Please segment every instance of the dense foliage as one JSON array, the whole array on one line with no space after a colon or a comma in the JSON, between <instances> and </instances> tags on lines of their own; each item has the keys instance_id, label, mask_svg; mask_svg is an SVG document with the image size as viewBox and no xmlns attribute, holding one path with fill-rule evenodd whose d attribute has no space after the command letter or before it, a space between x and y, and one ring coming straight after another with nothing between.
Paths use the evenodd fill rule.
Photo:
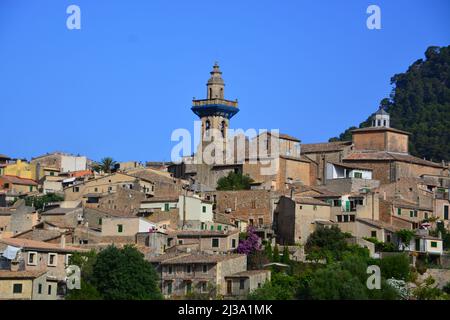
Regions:
<instances>
[{"instance_id":1,"label":"dense foliage","mask_svg":"<svg viewBox=\"0 0 450 320\"><path fill-rule=\"evenodd\" d=\"M308 255L314 254L326 258L327 263L304 263L293 261L284 257L287 253L287 249L283 249L283 256L278 258L290 265L289 269L272 269L272 280L250 294L249 299L261 300L265 299L274 300L298 299L307 300L338 299L399 299L400 295L398 290L387 283L387 276L395 275L402 279L409 278L409 265L406 260L406 271L404 268L405 256L391 257L383 264L379 261L371 258L367 249L347 244L345 239L349 236L336 228L317 229L308 239L306 249ZM367 266L381 264L381 289L369 290L366 284L368 278ZM273 251L273 260L278 260L274 253L278 250L276 246ZM272 252L267 246L264 251L267 254ZM396 263L401 266L392 265Z\"/></svg>"},{"instance_id":2,"label":"dense foliage","mask_svg":"<svg viewBox=\"0 0 450 320\"><path fill-rule=\"evenodd\" d=\"M335 260L339 259L341 255L347 247L346 239L347 235L341 232L339 228L334 226L330 228L320 228L310 235L305 245L305 251L308 255L308 259L317 261L323 259L327 259L327 261Z\"/></svg>"},{"instance_id":3,"label":"dense foliage","mask_svg":"<svg viewBox=\"0 0 450 320\"><path fill-rule=\"evenodd\" d=\"M151 300L162 299L158 284L158 275L153 267L135 247L131 246L126 246L121 249L114 246L110 246L96 254L93 252L74 255L71 259L72 264L79 265L82 271L82 286L81 290L73 290L69 292L68 299L76 300L89 299L126 300Z\"/></svg>"},{"instance_id":4,"label":"dense foliage","mask_svg":"<svg viewBox=\"0 0 450 320\"><path fill-rule=\"evenodd\" d=\"M249 190L253 181L248 175L244 175L240 173L237 173L231 172L225 177L223 177L218 180L217 185L217 190Z\"/></svg>"},{"instance_id":5,"label":"dense foliage","mask_svg":"<svg viewBox=\"0 0 450 320\"><path fill-rule=\"evenodd\" d=\"M446 47L429 47L425 53L426 60L420 59L413 63L405 73L397 74L390 79L393 89L390 97L382 100L381 104L391 116L391 127L411 132L410 141L410 152L414 155L437 161L450 159L450 46ZM330 141L338 141L351 140L351 131L357 127L350 127L338 137L331 138ZM359 128L370 126L372 114L368 119L360 124Z\"/></svg>"},{"instance_id":6,"label":"dense foliage","mask_svg":"<svg viewBox=\"0 0 450 320\"><path fill-rule=\"evenodd\" d=\"M36 210L41 210L49 203L55 202L59 202L64 200L63 196L56 194L51 193L40 196L28 196L25 198L25 202L27 206L34 206Z\"/></svg>"}]
</instances>

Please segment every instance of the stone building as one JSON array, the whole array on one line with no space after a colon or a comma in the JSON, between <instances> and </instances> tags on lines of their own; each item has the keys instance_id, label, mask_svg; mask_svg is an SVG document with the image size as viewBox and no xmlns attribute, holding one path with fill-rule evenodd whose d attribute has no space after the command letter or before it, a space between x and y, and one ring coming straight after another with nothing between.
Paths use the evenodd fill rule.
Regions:
<instances>
[{"instance_id":1,"label":"stone building","mask_svg":"<svg viewBox=\"0 0 450 320\"><path fill-rule=\"evenodd\" d=\"M239 110L236 101L226 100L224 94L225 83L221 76L222 72L216 63L207 84L207 99L193 100L192 111L201 119L201 140L194 156L185 157L181 163L169 166L169 170L175 177L194 180L196 183L209 189L215 189L220 178L226 176L231 172L239 173L250 176L255 182L255 186L259 188L281 190L286 188L286 184L297 181L309 186L315 178L310 169L310 160L300 156L300 140L286 134L261 133L251 140L243 134L229 135L230 120Z\"/></svg>"},{"instance_id":2,"label":"stone building","mask_svg":"<svg viewBox=\"0 0 450 320\"><path fill-rule=\"evenodd\" d=\"M383 119L379 118L381 115L375 114L375 126L353 130L352 133L354 148L354 152L346 156L343 160L344 163L349 163L357 165L362 165L371 169L373 173L373 179L379 180L383 184L394 182L399 178L408 177L418 177L425 174L432 175L441 175L448 176L448 168L442 163L440 164L418 158L409 154L408 146L409 140L409 133L404 131L389 127L389 115L383 110Z\"/></svg>"},{"instance_id":3,"label":"stone building","mask_svg":"<svg viewBox=\"0 0 450 320\"><path fill-rule=\"evenodd\" d=\"M0 190L4 190L10 192L20 195L22 195L38 191L38 183L34 180L25 178L21 178L17 176L3 175L5 176L0 176Z\"/></svg>"},{"instance_id":4,"label":"stone building","mask_svg":"<svg viewBox=\"0 0 450 320\"><path fill-rule=\"evenodd\" d=\"M70 255L76 252L81 252L85 251L82 249L66 245L64 236L58 244L27 239L15 238L10 238L0 239L0 251L3 252L8 246L20 249L19 250L17 261L19 266L18 271L46 271L48 277L51 277L59 281L65 281L66 275L66 268L68 264Z\"/></svg>"},{"instance_id":5,"label":"stone building","mask_svg":"<svg viewBox=\"0 0 450 320\"><path fill-rule=\"evenodd\" d=\"M77 156L66 153L58 152L51 153L36 157L31 159L30 163L35 165L39 164L40 166L57 168L61 172L72 172L86 170L88 166L88 159L84 156Z\"/></svg>"},{"instance_id":6,"label":"stone building","mask_svg":"<svg viewBox=\"0 0 450 320\"><path fill-rule=\"evenodd\" d=\"M327 163L340 163L348 155L352 152L353 146L351 141L340 141L338 142L318 143L306 144L302 144L301 149L301 153L303 156L311 161L311 186L316 184L321 185L325 184L326 177Z\"/></svg>"},{"instance_id":7,"label":"stone building","mask_svg":"<svg viewBox=\"0 0 450 320\"><path fill-rule=\"evenodd\" d=\"M43 211L40 214L40 220L57 225L63 227L70 228L74 228L81 224L83 220L83 209L80 201L63 201L59 207L53 208L49 210Z\"/></svg>"},{"instance_id":8,"label":"stone building","mask_svg":"<svg viewBox=\"0 0 450 320\"><path fill-rule=\"evenodd\" d=\"M273 213L275 205L275 201L277 201L279 196L276 192L268 190L241 190L237 191L217 191L205 193L205 196L213 201L213 210L217 213L223 214L231 219L246 221L250 225L255 227L258 229L271 229L273 220Z\"/></svg>"},{"instance_id":9,"label":"stone building","mask_svg":"<svg viewBox=\"0 0 450 320\"><path fill-rule=\"evenodd\" d=\"M146 179L136 177L123 173L114 173L112 174L81 182L72 186L64 188L65 200L73 201L76 200L82 200L84 205L86 203L93 204L97 204L102 197L116 192L120 188L126 188L141 192L148 198L152 197L155 190L154 183Z\"/></svg>"},{"instance_id":10,"label":"stone building","mask_svg":"<svg viewBox=\"0 0 450 320\"><path fill-rule=\"evenodd\" d=\"M42 270L31 271L0 270L0 300L57 300L57 282L47 278L47 272Z\"/></svg>"},{"instance_id":11,"label":"stone building","mask_svg":"<svg viewBox=\"0 0 450 320\"><path fill-rule=\"evenodd\" d=\"M161 280L161 290L164 296L171 298L181 297L193 292L204 293L209 293L213 296L227 294L227 283L225 277L247 270L247 256L238 254L209 254L197 252L180 254L179 252L174 252L151 258L149 260L156 268Z\"/></svg>"},{"instance_id":12,"label":"stone building","mask_svg":"<svg viewBox=\"0 0 450 320\"><path fill-rule=\"evenodd\" d=\"M298 196L293 198L282 196L279 201L275 212L274 225L274 230L277 237L277 242L286 245L305 244L310 234L314 232L319 225L332 225L331 216L330 205L326 202L315 199L311 197L302 197Z\"/></svg>"},{"instance_id":13,"label":"stone building","mask_svg":"<svg viewBox=\"0 0 450 320\"><path fill-rule=\"evenodd\" d=\"M26 230L30 229L38 223L38 213L34 207L28 206L26 205L23 199L17 201L14 205L10 207L0 208L0 238L4 238L13 236Z\"/></svg>"},{"instance_id":14,"label":"stone building","mask_svg":"<svg viewBox=\"0 0 450 320\"><path fill-rule=\"evenodd\" d=\"M231 299L241 298L245 299L249 293L261 287L266 281L270 281L271 277L271 270L248 270L230 275L225 277L226 283L226 298L233 298Z\"/></svg>"},{"instance_id":15,"label":"stone building","mask_svg":"<svg viewBox=\"0 0 450 320\"><path fill-rule=\"evenodd\" d=\"M190 248L191 251L199 251L208 253L229 252L236 250L239 242L239 232L236 228L232 230L202 230L198 231L180 230L169 232L167 236L167 247L169 251L172 246L176 250L181 250L178 248Z\"/></svg>"}]
</instances>

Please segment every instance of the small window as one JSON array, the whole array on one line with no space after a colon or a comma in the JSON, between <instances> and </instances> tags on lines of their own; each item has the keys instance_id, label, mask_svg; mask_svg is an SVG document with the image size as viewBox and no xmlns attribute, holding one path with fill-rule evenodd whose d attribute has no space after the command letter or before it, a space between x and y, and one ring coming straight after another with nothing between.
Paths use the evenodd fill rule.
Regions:
<instances>
[{"instance_id":1,"label":"small window","mask_svg":"<svg viewBox=\"0 0 450 320\"><path fill-rule=\"evenodd\" d=\"M48 266L56 266L57 264L57 254L55 253L49 253L48 256Z\"/></svg>"},{"instance_id":2,"label":"small window","mask_svg":"<svg viewBox=\"0 0 450 320\"><path fill-rule=\"evenodd\" d=\"M183 244L183 240L179 239L181 240L178 240L178 244L181 245Z\"/></svg>"},{"instance_id":3,"label":"small window","mask_svg":"<svg viewBox=\"0 0 450 320\"><path fill-rule=\"evenodd\" d=\"M38 294L42 294L42 284L38 284Z\"/></svg>"},{"instance_id":4,"label":"small window","mask_svg":"<svg viewBox=\"0 0 450 320\"><path fill-rule=\"evenodd\" d=\"M202 206L202 212L205 213L206 213L206 206Z\"/></svg>"},{"instance_id":5,"label":"small window","mask_svg":"<svg viewBox=\"0 0 450 320\"><path fill-rule=\"evenodd\" d=\"M221 231L222 229L222 225L218 225L217 227L217 231Z\"/></svg>"},{"instance_id":6,"label":"small window","mask_svg":"<svg viewBox=\"0 0 450 320\"><path fill-rule=\"evenodd\" d=\"M342 215L337 215L336 218L337 216L337 221L340 222L342 222Z\"/></svg>"},{"instance_id":7,"label":"small window","mask_svg":"<svg viewBox=\"0 0 450 320\"><path fill-rule=\"evenodd\" d=\"M343 215L343 222L348 222L348 215Z\"/></svg>"},{"instance_id":8,"label":"small window","mask_svg":"<svg viewBox=\"0 0 450 320\"><path fill-rule=\"evenodd\" d=\"M165 203L164 206L164 211L169 211L169 203Z\"/></svg>"},{"instance_id":9,"label":"small window","mask_svg":"<svg viewBox=\"0 0 450 320\"><path fill-rule=\"evenodd\" d=\"M371 236L372 238L376 238L377 236L377 231L371 231Z\"/></svg>"},{"instance_id":10,"label":"small window","mask_svg":"<svg viewBox=\"0 0 450 320\"><path fill-rule=\"evenodd\" d=\"M401 208L398 208L397 211L397 215L399 215L400 217L401 213Z\"/></svg>"},{"instance_id":11,"label":"small window","mask_svg":"<svg viewBox=\"0 0 450 320\"><path fill-rule=\"evenodd\" d=\"M252 226L254 225L254 220L253 219L249 219L249 225Z\"/></svg>"},{"instance_id":12,"label":"small window","mask_svg":"<svg viewBox=\"0 0 450 320\"><path fill-rule=\"evenodd\" d=\"M14 285L13 283L13 292L14 294L18 294L22 293L22 286L24 285L15 283Z\"/></svg>"},{"instance_id":13,"label":"small window","mask_svg":"<svg viewBox=\"0 0 450 320\"><path fill-rule=\"evenodd\" d=\"M48 285L48 295L51 295L52 291L52 286L50 285Z\"/></svg>"},{"instance_id":14,"label":"small window","mask_svg":"<svg viewBox=\"0 0 450 320\"><path fill-rule=\"evenodd\" d=\"M349 216L350 218L350 222L355 222L355 215L351 215Z\"/></svg>"},{"instance_id":15,"label":"small window","mask_svg":"<svg viewBox=\"0 0 450 320\"><path fill-rule=\"evenodd\" d=\"M202 282L201 285L201 290L202 292L206 292L207 290L207 282Z\"/></svg>"},{"instance_id":16,"label":"small window","mask_svg":"<svg viewBox=\"0 0 450 320\"><path fill-rule=\"evenodd\" d=\"M213 238L212 241L212 247L214 248L218 248L219 246L219 239L217 238Z\"/></svg>"},{"instance_id":17,"label":"small window","mask_svg":"<svg viewBox=\"0 0 450 320\"><path fill-rule=\"evenodd\" d=\"M258 218L258 222L259 226L263 226L264 222L263 218Z\"/></svg>"},{"instance_id":18,"label":"small window","mask_svg":"<svg viewBox=\"0 0 450 320\"><path fill-rule=\"evenodd\" d=\"M98 224L101 225L102 225L102 218L99 218L98 220Z\"/></svg>"},{"instance_id":19,"label":"small window","mask_svg":"<svg viewBox=\"0 0 450 320\"><path fill-rule=\"evenodd\" d=\"M411 210L410 213L410 217L414 217L414 211Z\"/></svg>"},{"instance_id":20,"label":"small window","mask_svg":"<svg viewBox=\"0 0 450 320\"><path fill-rule=\"evenodd\" d=\"M117 227L118 233L122 233L123 231L123 226L124 225L121 224L117 225Z\"/></svg>"},{"instance_id":21,"label":"small window","mask_svg":"<svg viewBox=\"0 0 450 320\"><path fill-rule=\"evenodd\" d=\"M192 266L191 265L187 265L186 267L186 271L189 275L192 271Z\"/></svg>"},{"instance_id":22,"label":"small window","mask_svg":"<svg viewBox=\"0 0 450 320\"><path fill-rule=\"evenodd\" d=\"M29 252L28 255L28 265L37 265L37 253L35 252Z\"/></svg>"},{"instance_id":23,"label":"small window","mask_svg":"<svg viewBox=\"0 0 450 320\"><path fill-rule=\"evenodd\" d=\"M391 242L391 236L389 233L386 237L387 242Z\"/></svg>"},{"instance_id":24,"label":"small window","mask_svg":"<svg viewBox=\"0 0 450 320\"><path fill-rule=\"evenodd\" d=\"M245 279L240 279L239 287L241 291L242 290L245 288Z\"/></svg>"},{"instance_id":25,"label":"small window","mask_svg":"<svg viewBox=\"0 0 450 320\"><path fill-rule=\"evenodd\" d=\"M437 248L437 242L435 241L431 241L431 247L433 248Z\"/></svg>"},{"instance_id":26,"label":"small window","mask_svg":"<svg viewBox=\"0 0 450 320\"><path fill-rule=\"evenodd\" d=\"M362 173L360 172L355 172L354 174L354 178L360 178L361 180L362 176Z\"/></svg>"},{"instance_id":27,"label":"small window","mask_svg":"<svg viewBox=\"0 0 450 320\"><path fill-rule=\"evenodd\" d=\"M236 239L232 239L232 248L236 248Z\"/></svg>"},{"instance_id":28,"label":"small window","mask_svg":"<svg viewBox=\"0 0 450 320\"><path fill-rule=\"evenodd\" d=\"M208 268L206 264L202 266L202 271L203 273L207 273L208 269Z\"/></svg>"},{"instance_id":29,"label":"small window","mask_svg":"<svg viewBox=\"0 0 450 320\"><path fill-rule=\"evenodd\" d=\"M73 192L79 192L79 187L73 187Z\"/></svg>"},{"instance_id":30,"label":"small window","mask_svg":"<svg viewBox=\"0 0 450 320\"><path fill-rule=\"evenodd\" d=\"M172 266L169 266L168 269L168 274L172 274L173 273L173 269Z\"/></svg>"},{"instance_id":31,"label":"small window","mask_svg":"<svg viewBox=\"0 0 450 320\"><path fill-rule=\"evenodd\" d=\"M170 295L172 294L172 282L168 282L167 285L167 294Z\"/></svg>"}]
</instances>

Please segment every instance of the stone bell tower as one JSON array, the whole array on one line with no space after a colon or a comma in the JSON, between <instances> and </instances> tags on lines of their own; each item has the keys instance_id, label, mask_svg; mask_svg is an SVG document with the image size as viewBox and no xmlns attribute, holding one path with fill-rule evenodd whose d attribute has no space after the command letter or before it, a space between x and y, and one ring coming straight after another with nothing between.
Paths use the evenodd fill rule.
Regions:
<instances>
[{"instance_id":1,"label":"stone bell tower","mask_svg":"<svg viewBox=\"0 0 450 320\"><path fill-rule=\"evenodd\" d=\"M380 107L378 111L375 114L372 119L372 127L382 127L389 128L390 126L390 117L389 113L386 112L383 107Z\"/></svg>"},{"instance_id":2,"label":"stone bell tower","mask_svg":"<svg viewBox=\"0 0 450 320\"><path fill-rule=\"evenodd\" d=\"M201 142L199 147L203 148L210 143L220 138L226 143L228 136L229 120L239 111L237 101L227 100L224 97L224 90L225 84L217 61L210 72L211 76L207 82L207 98L199 100L194 99L192 102L192 106L191 110L199 117L202 122L201 132L202 136Z\"/></svg>"}]
</instances>

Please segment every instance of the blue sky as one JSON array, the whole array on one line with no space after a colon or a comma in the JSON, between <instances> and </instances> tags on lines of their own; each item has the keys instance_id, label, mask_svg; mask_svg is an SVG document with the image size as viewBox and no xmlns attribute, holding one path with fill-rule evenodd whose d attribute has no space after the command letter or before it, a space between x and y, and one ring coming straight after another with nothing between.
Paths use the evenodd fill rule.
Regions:
<instances>
[{"instance_id":1,"label":"blue sky","mask_svg":"<svg viewBox=\"0 0 450 320\"><path fill-rule=\"evenodd\" d=\"M205 84L214 61L219 61L226 83L225 96L230 99L239 98L240 112L232 119L231 128L275 128L299 138L305 143L325 141L365 119L391 91L390 78L396 73L404 72L411 63L420 58L429 45L450 45L450 2L446 0L347 1L261 0L171 0L128 1L124 0L42 0L38 1L2 0L0 6L0 126L3 138L0 143L0 152L15 157L30 157L57 150L86 155L95 160L107 155L121 161L134 160L170 160L170 152L175 143L170 141L171 132L178 127L193 130L194 115L190 109L192 97L203 98L206 92ZM81 7L81 30L67 30L66 25L66 9L71 3ZM369 30L366 26L366 9L371 3L380 6L382 30Z\"/></svg>"}]
</instances>

